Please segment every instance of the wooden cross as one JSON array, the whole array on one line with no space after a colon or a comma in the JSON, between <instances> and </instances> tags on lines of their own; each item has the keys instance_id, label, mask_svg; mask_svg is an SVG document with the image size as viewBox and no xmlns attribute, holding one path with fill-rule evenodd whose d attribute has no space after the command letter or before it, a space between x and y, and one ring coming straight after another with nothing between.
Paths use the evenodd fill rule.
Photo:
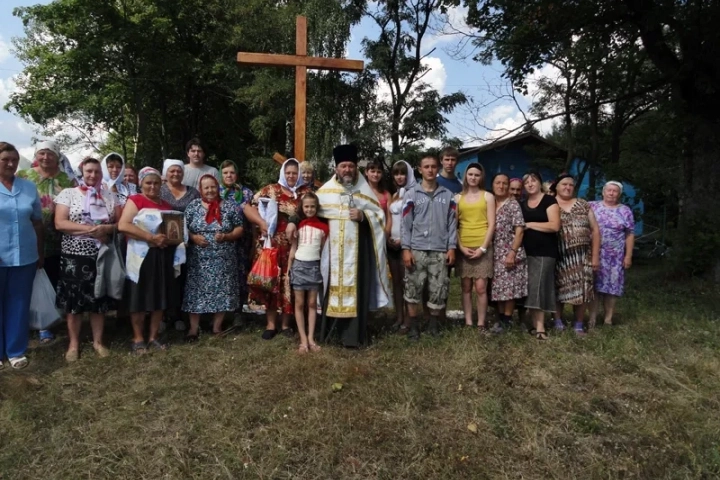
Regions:
<instances>
[{"instance_id":1,"label":"wooden cross","mask_svg":"<svg viewBox=\"0 0 720 480\"><path fill-rule=\"evenodd\" d=\"M292 55L239 52L237 56L237 62L241 64L273 66L294 66L296 71L295 80L295 104L294 143L293 154L300 161L305 161L307 85L307 68L314 69L358 72L363 70L365 62L358 60L350 60L337 58L317 57L307 57L307 19L303 16L298 16L296 22L296 54Z\"/></svg>"}]
</instances>

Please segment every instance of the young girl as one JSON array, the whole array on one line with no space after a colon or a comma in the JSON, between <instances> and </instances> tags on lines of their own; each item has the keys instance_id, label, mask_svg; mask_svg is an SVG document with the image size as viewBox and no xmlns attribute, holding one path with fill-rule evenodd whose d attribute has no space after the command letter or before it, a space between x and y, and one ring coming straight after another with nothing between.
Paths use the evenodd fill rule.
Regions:
<instances>
[{"instance_id":1,"label":"young girl","mask_svg":"<svg viewBox=\"0 0 720 480\"><path fill-rule=\"evenodd\" d=\"M485 190L485 175L483 167L477 163L471 163L464 174L462 191L456 198L458 217L458 248L460 252L455 265L456 276L461 278L463 307L466 326L472 326L472 296L473 286L477 294L478 328L481 334L487 333L486 318L488 304L487 281L493 277L493 247L492 243L495 226L495 197Z\"/></svg>"},{"instance_id":2,"label":"young girl","mask_svg":"<svg viewBox=\"0 0 720 480\"><path fill-rule=\"evenodd\" d=\"M406 161L399 161L393 165L392 172L393 181L397 191L394 195L388 208L390 223L387 252L393 284L394 303L396 314L396 321L393 328L401 334L407 334L409 329L409 317L405 315L404 300L404 283L405 269L402 258L401 241L401 231L403 200L407 190L416 184L412 168Z\"/></svg>"},{"instance_id":3,"label":"young girl","mask_svg":"<svg viewBox=\"0 0 720 480\"><path fill-rule=\"evenodd\" d=\"M312 351L317 351L321 348L314 342L314 336L317 313L317 296L323 282L320 270L320 263L321 253L329 232L328 226L316 216L319 208L319 199L314 193L310 192L304 195L301 200L301 208L298 215L300 220L298 227L298 235L294 236L289 258L290 283L294 292L295 308L295 315L300 341L298 352L302 354ZM305 326L305 309L307 305L308 328L306 333Z\"/></svg>"},{"instance_id":4,"label":"young girl","mask_svg":"<svg viewBox=\"0 0 720 480\"><path fill-rule=\"evenodd\" d=\"M373 160L366 165L365 172L365 176L371 188L375 194L380 204L381 209L385 212L386 221L385 222L385 233L386 237L389 237L390 231L390 217L388 209L390 194L385 186L383 166L381 162L377 160Z\"/></svg>"}]
</instances>

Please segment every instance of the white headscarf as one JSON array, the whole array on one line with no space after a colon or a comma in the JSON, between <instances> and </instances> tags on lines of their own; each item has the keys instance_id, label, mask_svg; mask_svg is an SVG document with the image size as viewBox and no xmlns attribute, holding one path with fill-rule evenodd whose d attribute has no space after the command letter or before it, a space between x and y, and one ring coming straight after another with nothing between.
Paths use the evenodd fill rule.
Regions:
<instances>
[{"instance_id":1,"label":"white headscarf","mask_svg":"<svg viewBox=\"0 0 720 480\"><path fill-rule=\"evenodd\" d=\"M179 167L184 169L184 162L180 160L174 159L165 159L163 164L162 177L164 179L166 179L166 175L169 168L173 166L179 166Z\"/></svg>"},{"instance_id":2,"label":"white headscarf","mask_svg":"<svg viewBox=\"0 0 720 480\"><path fill-rule=\"evenodd\" d=\"M398 198L403 199L405 194L408 190L416 185L416 181L413 169L408 162L404 161L397 161L393 166L393 167L399 163L403 163L406 165L407 171L405 186L400 188L398 192Z\"/></svg>"},{"instance_id":3,"label":"white headscarf","mask_svg":"<svg viewBox=\"0 0 720 480\"><path fill-rule=\"evenodd\" d=\"M619 188L621 195L623 192L623 185L621 182L612 180L607 182L606 182L604 186L603 187L603 192L607 186L612 185L613 185Z\"/></svg>"},{"instance_id":4,"label":"white headscarf","mask_svg":"<svg viewBox=\"0 0 720 480\"><path fill-rule=\"evenodd\" d=\"M60 151L56 143L52 141L44 141L36 144L35 155L42 150L48 150L54 152L58 158L59 169L65 173L70 179L75 181L78 183L82 183L82 174L78 174L73 168L68 158L62 153ZM35 160L34 160L32 165L36 165Z\"/></svg>"},{"instance_id":5,"label":"white headscarf","mask_svg":"<svg viewBox=\"0 0 720 480\"><path fill-rule=\"evenodd\" d=\"M118 183L123 183L124 171L125 165L125 161L123 156L115 152L111 152L110 154L106 155L103 159L101 163L101 168L103 176L103 181L108 190L112 191L113 186L114 186ZM113 156L119 158L121 162L121 169L119 175L114 179L112 179L107 166L108 159Z\"/></svg>"},{"instance_id":6,"label":"white headscarf","mask_svg":"<svg viewBox=\"0 0 720 480\"><path fill-rule=\"evenodd\" d=\"M289 190L293 193L293 197L297 198L296 190L305 184L300 174L299 167L300 162L294 158L290 158L285 161L282 165L280 171L278 183L283 187ZM287 183L285 176L285 167L289 162L293 162L297 164L298 168L298 178L297 182L294 187L290 187Z\"/></svg>"}]
</instances>

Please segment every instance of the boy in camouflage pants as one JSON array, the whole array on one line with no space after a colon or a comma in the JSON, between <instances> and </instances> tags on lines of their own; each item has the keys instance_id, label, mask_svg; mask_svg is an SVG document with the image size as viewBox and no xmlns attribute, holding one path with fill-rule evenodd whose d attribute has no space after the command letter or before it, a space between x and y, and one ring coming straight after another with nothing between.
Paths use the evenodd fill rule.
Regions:
<instances>
[{"instance_id":1,"label":"boy in camouflage pants","mask_svg":"<svg viewBox=\"0 0 720 480\"><path fill-rule=\"evenodd\" d=\"M431 314L427 332L434 336L439 334L438 317L447 300L449 280L447 267L454 264L457 239L457 223L456 208L453 192L438 184L436 177L439 167L438 158L426 155L421 161L420 166L423 181L406 192L402 218L401 239L404 263L406 270L404 298L406 302L410 319L409 339L415 341L421 337L417 317L421 310L422 292L427 282L429 296L427 304Z\"/></svg>"}]
</instances>

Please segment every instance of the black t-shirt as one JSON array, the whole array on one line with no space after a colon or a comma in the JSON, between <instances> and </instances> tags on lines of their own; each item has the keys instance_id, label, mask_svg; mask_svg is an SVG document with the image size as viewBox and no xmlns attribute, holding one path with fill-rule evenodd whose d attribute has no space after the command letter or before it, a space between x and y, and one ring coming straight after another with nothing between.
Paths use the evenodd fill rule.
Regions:
<instances>
[{"instance_id":1,"label":"black t-shirt","mask_svg":"<svg viewBox=\"0 0 720 480\"><path fill-rule=\"evenodd\" d=\"M557 234L542 232L532 229L525 229L523 240L523 245L528 256L558 258L558 253ZM552 205L557 204L556 199L549 195L544 195L537 207L531 209L528 205L528 199L524 199L521 203L521 207L525 223L535 222L544 223L548 221L547 209Z\"/></svg>"}]
</instances>

